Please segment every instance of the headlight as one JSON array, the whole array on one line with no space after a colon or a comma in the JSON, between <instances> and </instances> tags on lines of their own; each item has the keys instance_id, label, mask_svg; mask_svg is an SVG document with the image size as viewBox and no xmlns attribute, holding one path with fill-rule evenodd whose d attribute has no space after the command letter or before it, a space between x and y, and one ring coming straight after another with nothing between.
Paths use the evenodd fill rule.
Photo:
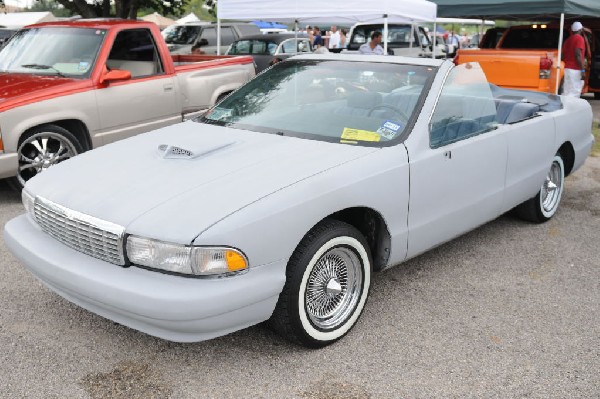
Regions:
<instances>
[{"instance_id":1,"label":"headlight","mask_svg":"<svg viewBox=\"0 0 600 399\"><path fill-rule=\"evenodd\" d=\"M219 275L242 271L248 269L248 261L244 254L235 249L223 247L195 247L169 243L130 235L127 239L126 249L129 260L134 264L170 272L202 276Z\"/></svg>"},{"instance_id":2,"label":"headlight","mask_svg":"<svg viewBox=\"0 0 600 399\"><path fill-rule=\"evenodd\" d=\"M34 205L35 197L31 194L25 189L22 189L21 196L22 194L22 202L26 212L35 222Z\"/></svg>"}]
</instances>

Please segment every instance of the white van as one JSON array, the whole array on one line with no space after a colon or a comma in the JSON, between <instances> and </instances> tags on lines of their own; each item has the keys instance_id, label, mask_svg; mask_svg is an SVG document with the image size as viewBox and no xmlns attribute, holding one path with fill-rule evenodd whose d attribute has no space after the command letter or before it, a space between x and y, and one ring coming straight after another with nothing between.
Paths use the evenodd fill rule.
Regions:
<instances>
[{"instance_id":1,"label":"white van","mask_svg":"<svg viewBox=\"0 0 600 399\"><path fill-rule=\"evenodd\" d=\"M388 24L388 50L389 54L413 57L432 57L432 42L427 32L424 27L418 25L391 23ZM379 31L383 33L383 23L357 23L350 30L347 50L350 52L358 50L362 44L369 43L372 32ZM445 58L448 56L453 56L454 49L450 49L443 43L436 43L436 58Z\"/></svg>"}]
</instances>

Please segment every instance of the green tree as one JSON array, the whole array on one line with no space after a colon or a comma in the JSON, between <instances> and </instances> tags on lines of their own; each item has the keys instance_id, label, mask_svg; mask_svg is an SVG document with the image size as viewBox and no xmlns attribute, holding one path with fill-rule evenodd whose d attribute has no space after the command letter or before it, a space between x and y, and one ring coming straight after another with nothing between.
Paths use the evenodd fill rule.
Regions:
<instances>
[{"instance_id":1,"label":"green tree","mask_svg":"<svg viewBox=\"0 0 600 399\"><path fill-rule=\"evenodd\" d=\"M37 0L25 11L35 12L46 11L50 11L54 16L59 17L70 17L75 14L70 10L65 8L61 5L55 0Z\"/></svg>"},{"instance_id":2,"label":"green tree","mask_svg":"<svg viewBox=\"0 0 600 399\"><path fill-rule=\"evenodd\" d=\"M195 14L198 18L204 21L216 21L216 14L212 12L212 9L208 9L205 7L206 1L204 0L190 0L185 7L185 14L189 14L191 12Z\"/></svg>"},{"instance_id":3,"label":"green tree","mask_svg":"<svg viewBox=\"0 0 600 399\"><path fill-rule=\"evenodd\" d=\"M63 6L67 10L74 14L80 15L84 18L111 17L134 19L137 18L138 10L145 8L150 8L164 15L179 15L189 0L172 0L168 2L164 2L160 0L66 0L56 0L56 2ZM0 8L4 8L4 0L0 0Z\"/></svg>"}]
</instances>

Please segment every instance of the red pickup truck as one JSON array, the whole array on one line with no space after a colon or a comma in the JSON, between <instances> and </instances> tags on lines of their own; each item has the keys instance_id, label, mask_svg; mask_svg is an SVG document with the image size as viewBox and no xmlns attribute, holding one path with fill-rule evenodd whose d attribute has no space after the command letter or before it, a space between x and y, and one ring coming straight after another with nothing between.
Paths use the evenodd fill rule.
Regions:
<instances>
[{"instance_id":1,"label":"red pickup truck","mask_svg":"<svg viewBox=\"0 0 600 399\"><path fill-rule=\"evenodd\" d=\"M83 20L72 22L59 22L31 25L17 32L0 51L0 178L14 177L21 184L54 164L85 151L110 142L179 122L213 105L219 98L236 89L255 76L253 58L246 56L233 57L227 56L184 55L171 56L157 26L151 23L122 20Z\"/></svg>"}]
</instances>

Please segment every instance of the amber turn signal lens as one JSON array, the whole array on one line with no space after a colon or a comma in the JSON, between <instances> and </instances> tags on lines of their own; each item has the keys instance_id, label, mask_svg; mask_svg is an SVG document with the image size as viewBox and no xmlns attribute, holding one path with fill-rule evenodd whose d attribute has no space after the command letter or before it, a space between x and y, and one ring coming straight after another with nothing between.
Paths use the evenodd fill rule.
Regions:
<instances>
[{"instance_id":1,"label":"amber turn signal lens","mask_svg":"<svg viewBox=\"0 0 600 399\"><path fill-rule=\"evenodd\" d=\"M238 253L234 251L228 250L226 252L226 260L229 271L233 272L243 270L247 268L246 259Z\"/></svg>"}]
</instances>

